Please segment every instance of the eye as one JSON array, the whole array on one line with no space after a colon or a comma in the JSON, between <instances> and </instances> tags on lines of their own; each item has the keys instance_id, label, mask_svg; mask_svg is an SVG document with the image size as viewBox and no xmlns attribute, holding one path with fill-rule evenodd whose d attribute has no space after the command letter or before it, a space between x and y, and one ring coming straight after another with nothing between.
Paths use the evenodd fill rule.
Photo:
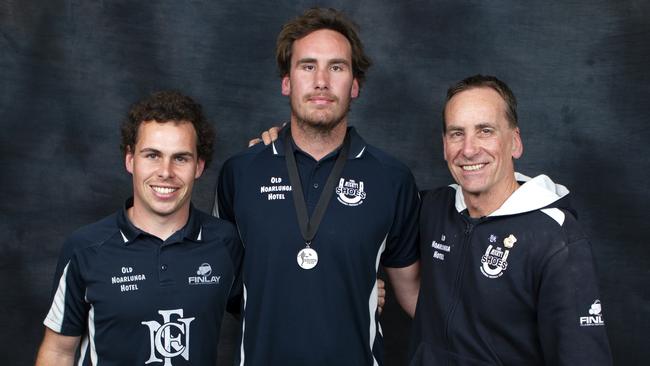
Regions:
<instances>
[{"instance_id":1,"label":"eye","mask_svg":"<svg viewBox=\"0 0 650 366\"><path fill-rule=\"evenodd\" d=\"M145 156L145 158L150 159L155 159L159 156L155 153L147 153Z\"/></svg>"},{"instance_id":2,"label":"eye","mask_svg":"<svg viewBox=\"0 0 650 366\"><path fill-rule=\"evenodd\" d=\"M316 67L312 64L302 64L302 66L301 68L306 71L313 71L315 68Z\"/></svg>"},{"instance_id":3,"label":"eye","mask_svg":"<svg viewBox=\"0 0 650 366\"><path fill-rule=\"evenodd\" d=\"M174 158L177 163L184 163L188 161L188 158L184 156L178 156Z\"/></svg>"},{"instance_id":4,"label":"eye","mask_svg":"<svg viewBox=\"0 0 650 366\"><path fill-rule=\"evenodd\" d=\"M493 132L494 131L490 128L483 128L480 130L480 134L486 136L491 135Z\"/></svg>"},{"instance_id":5,"label":"eye","mask_svg":"<svg viewBox=\"0 0 650 366\"><path fill-rule=\"evenodd\" d=\"M331 68L332 71L344 71L344 67L342 65L336 64L337 65L332 65Z\"/></svg>"}]
</instances>

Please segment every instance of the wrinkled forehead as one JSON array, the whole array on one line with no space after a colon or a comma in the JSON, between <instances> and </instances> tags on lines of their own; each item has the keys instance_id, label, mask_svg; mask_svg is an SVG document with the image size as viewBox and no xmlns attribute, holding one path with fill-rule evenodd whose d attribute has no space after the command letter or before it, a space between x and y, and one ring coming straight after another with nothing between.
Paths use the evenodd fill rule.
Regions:
<instances>
[{"instance_id":1,"label":"wrinkled forehead","mask_svg":"<svg viewBox=\"0 0 650 366\"><path fill-rule=\"evenodd\" d=\"M499 124L502 122L507 123L506 112L507 105L505 101L497 91L487 87L478 87L459 92L455 95L446 103L444 112L445 120L445 124L447 128L458 125L466 127L484 124Z\"/></svg>"}]
</instances>

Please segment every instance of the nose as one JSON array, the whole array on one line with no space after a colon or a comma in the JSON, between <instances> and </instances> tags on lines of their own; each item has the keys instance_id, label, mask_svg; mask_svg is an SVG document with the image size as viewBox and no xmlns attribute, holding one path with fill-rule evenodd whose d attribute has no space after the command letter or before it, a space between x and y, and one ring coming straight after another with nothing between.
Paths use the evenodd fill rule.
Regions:
<instances>
[{"instance_id":1,"label":"nose","mask_svg":"<svg viewBox=\"0 0 650 366\"><path fill-rule=\"evenodd\" d=\"M478 154L479 150L479 146L477 142L474 137L470 136L466 136L464 140L463 141L462 152L465 158L471 158Z\"/></svg>"},{"instance_id":2,"label":"nose","mask_svg":"<svg viewBox=\"0 0 650 366\"><path fill-rule=\"evenodd\" d=\"M173 177L174 175L173 167L173 163L171 159L167 158L166 159L162 159L159 168L158 172L158 176L163 179L168 179Z\"/></svg>"},{"instance_id":3,"label":"nose","mask_svg":"<svg viewBox=\"0 0 650 366\"><path fill-rule=\"evenodd\" d=\"M320 68L316 71L315 76L315 84L316 89L328 89L329 85L329 76L328 69L326 68Z\"/></svg>"}]
</instances>

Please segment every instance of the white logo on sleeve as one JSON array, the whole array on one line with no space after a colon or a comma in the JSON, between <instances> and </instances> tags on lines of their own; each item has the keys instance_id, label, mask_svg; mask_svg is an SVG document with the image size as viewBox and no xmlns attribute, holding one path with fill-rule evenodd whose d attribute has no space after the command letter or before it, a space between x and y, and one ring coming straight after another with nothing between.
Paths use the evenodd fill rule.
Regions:
<instances>
[{"instance_id":1,"label":"white logo on sleeve","mask_svg":"<svg viewBox=\"0 0 650 366\"><path fill-rule=\"evenodd\" d=\"M590 307L588 311L589 316L584 316L579 318L580 326L600 326L604 325L604 321L602 318L602 307L600 302L597 298Z\"/></svg>"},{"instance_id":2,"label":"white logo on sleeve","mask_svg":"<svg viewBox=\"0 0 650 366\"><path fill-rule=\"evenodd\" d=\"M361 205L366 197L366 193L364 190L364 182L362 181L357 182L353 179L345 180L345 178L341 178L338 185L335 190L339 202L347 206L356 206Z\"/></svg>"},{"instance_id":3,"label":"white logo on sleeve","mask_svg":"<svg viewBox=\"0 0 650 366\"><path fill-rule=\"evenodd\" d=\"M171 359L180 356L189 362L190 323L196 318L183 318L183 309L177 309L173 310L159 310L158 313L162 316L163 320L162 324L155 320L140 322L149 328L150 336L150 357L144 364L149 364L155 362L164 362L163 366L173 366Z\"/></svg>"}]
</instances>

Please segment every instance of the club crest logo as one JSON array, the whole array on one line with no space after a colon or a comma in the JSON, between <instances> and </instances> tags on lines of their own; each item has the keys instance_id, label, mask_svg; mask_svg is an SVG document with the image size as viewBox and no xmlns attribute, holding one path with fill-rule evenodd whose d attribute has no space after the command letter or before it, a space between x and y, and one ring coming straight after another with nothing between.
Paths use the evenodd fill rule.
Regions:
<instances>
[{"instance_id":1,"label":"club crest logo","mask_svg":"<svg viewBox=\"0 0 650 366\"><path fill-rule=\"evenodd\" d=\"M347 206L356 206L361 205L366 197L366 193L364 190L364 182L362 181L357 182L353 179L347 180L341 178L338 185L335 190L339 202Z\"/></svg>"},{"instance_id":2,"label":"club crest logo","mask_svg":"<svg viewBox=\"0 0 650 366\"><path fill-rule=\"evenodd\" d=\"M172 310L159 310L158 313L162 316L163 320L162 324L155 320L140 322L149 328L150 342L150 358L144 363L162 362L164 366L173 366L172 359L179 356L189 362L189 357L190 323L196 318L183 318L183 309L176 309Z\"/></svg>"},{"instance_id":3,"label":"club crest logo","mask_svg":"<svg viewBox=\"0 0 650 366\"><path fill-rule=\"evenodd\" d=\"M507 258L508 260L509 250L504 251L501 247L489 245L481 259L482 264L480 268L481 272L488 278L497 278L501 276L506 269L508 265Z\"/></svg>"}]
</instances>

